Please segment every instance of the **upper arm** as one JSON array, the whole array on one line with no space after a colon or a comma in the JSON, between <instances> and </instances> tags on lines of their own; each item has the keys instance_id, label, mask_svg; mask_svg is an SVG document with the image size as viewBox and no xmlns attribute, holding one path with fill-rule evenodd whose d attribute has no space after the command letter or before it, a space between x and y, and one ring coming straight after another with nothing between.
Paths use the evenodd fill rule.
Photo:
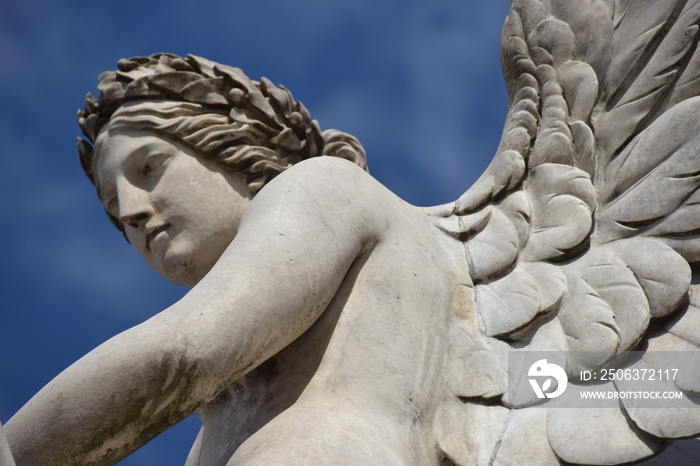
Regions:
<instances>
[{"instance_id":1,"label":"upper arm","mask_svg":"<svg viewBox=\"0 0 700 466\"><path fill-rule=\"evenodd\" d=\"M371 204L377 201L369 186L379 185L362 171L342 160L322 160L285 173L265 187L252 202L242 221L236 238L206 277L171 310L168 320L177 326L176 333L183 333L185 356L199 366L204 377L202 389L210 396L280 350L303 333L321 314L333 297L353 262L379 240L378 214Z\"/></svg>"}]
</instances>

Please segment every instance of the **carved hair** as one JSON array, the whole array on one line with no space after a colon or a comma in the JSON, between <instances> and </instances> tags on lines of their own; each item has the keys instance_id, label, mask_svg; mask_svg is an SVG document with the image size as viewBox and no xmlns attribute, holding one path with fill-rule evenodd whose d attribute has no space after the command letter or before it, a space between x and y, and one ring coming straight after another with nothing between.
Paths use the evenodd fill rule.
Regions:
<instances>
[{"instance_id":1,"label":"carved hair","mask_svg":"<svg viewBox=\"0 0 700 466\"><path fill-rule=\"evenodd\" d=\"M97 100L89 92L85 101L85 110L78 113L78 123L84 135L94 144L99 132L107 124L136 126L152 130L177 139L200 153L210 157L246 175L249 188L255 193L282 171L301 160L320 155L331 155L347 159L366 169L366 154L356 137L334 130L322 132L302 103L294 100L290 92L281 86L276 86L264 77L258 82L250 80L241 70L190 55L183 58L170 54L156 54L151 56L119 60L117 71L102 73L98 79L101 94ZM79 138L77 145L82 166L90 181L95 185L94 170L95 155L92 144Z\"/></svg>"}]
</instances>

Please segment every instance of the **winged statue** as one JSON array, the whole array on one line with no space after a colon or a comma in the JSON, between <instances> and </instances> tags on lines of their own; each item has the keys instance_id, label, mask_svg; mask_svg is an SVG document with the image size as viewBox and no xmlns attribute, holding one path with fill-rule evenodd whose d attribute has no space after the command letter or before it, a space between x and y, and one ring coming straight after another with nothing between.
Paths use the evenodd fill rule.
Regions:
<instances>
[{"instance_id":1,"label":"winged statue","mask_svg":"<svg viewBox=\"0 0 700 466\"><path fill-rule=\"evenodd\" d=\"M77 119L86 139L78 142L81 163L110 219L148 264L170 281L192 287L185 297L147 321L105 342L60 374L24 406L1 430L0 459L10 464L114 464L169 427L197 412L203 425L185 464L416 464L492 465L627 464L653 457L674 440L700 436L700 291L696 267L700 260L700 0L514 0L502 32L501 51L509 108L497 153L483 175L455 203L425 208L408 205L374 180L366 170L364 149L356 138L336 130L323 130L288 90L264 78L255 82L237 69L198 57L163 54L119 60L118 70L100 75L98 99L89 94ZM642 393L673 394L675 399L653 400Z\"/></svg>"}]
</instances>

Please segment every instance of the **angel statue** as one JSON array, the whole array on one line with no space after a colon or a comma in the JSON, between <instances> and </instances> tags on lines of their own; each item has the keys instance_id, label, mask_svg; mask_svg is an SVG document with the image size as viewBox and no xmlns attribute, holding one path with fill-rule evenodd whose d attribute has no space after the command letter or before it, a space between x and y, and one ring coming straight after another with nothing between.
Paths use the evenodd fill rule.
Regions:
<instances>
[{"instance_id":1,"label":"angel statue","mask_svg":"<svg viewBox=\"0 0 700 466\"><path fill-rule=\"evenodd\" d=\"M193 287L181 300L141 324L106 341L56 377L2 427L17 465L114 464L174 424L197 412L204 424L186 461L187 465L277 464L534 465L631 463L654 456L673 440L700 435L700 289L694 267L700 260L700 0L637 1L627 0L514 0L503 30L502 59L509 105L500 146L485 174L454 203L424 209L407 204L378 183L365 171L365 153L356 138L335 130L323 131L286 89L267 80L252 81L240 70L198 57L163 54L118 61L118 70L99 76L99 99L88 95L78 123L89 141L78 141L81 163L108 215L147 263L170 281Z\"/></svg>"}]
</instances>

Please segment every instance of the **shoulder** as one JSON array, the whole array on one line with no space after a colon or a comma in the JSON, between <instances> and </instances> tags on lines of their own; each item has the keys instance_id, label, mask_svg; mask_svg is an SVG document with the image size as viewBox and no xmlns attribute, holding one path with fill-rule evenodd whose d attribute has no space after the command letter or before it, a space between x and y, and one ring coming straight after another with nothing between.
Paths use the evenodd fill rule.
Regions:
<instances>
[{"instance_id":1,"label":"shoulder","mask_svg":"<svg viewBox=\"0 0 700 466\"><path fill-rule=\"evenodd\" d=\"M288 183L292 183L296 184L300 183L311 188L316 187L323 189L329 189L334 186L340 187L348 185L366 185L376 184L382 186L365 171L352 162L337 157L325 156L320 156L305 160L295 165L284 172L275 179L271 184Z\"/></svg>"},{"instance_id":2,"label":"shoulder","mask_svg":"<svg viewBox=\"0 0 700 466\"><path fill-rule=\"evenodd\" d=\"M407 216L418 215L425 217L418 209L404 202L365 171L351 162L336 157L322 156L306 160L295 165L278 176L269 183L257 194L246 213L244 220L269 216L284 217L290 220L320 222L328 222L336 225L354 229L359 234L374 236L396 220Z\"/></svg>"},{"instance_id":3,"label":"shoulder","mask_svg":"<svg viewBox=\"0 0 700 466\"><path fill-rule=\"evenodd\" d=\"M375 210L379 205L395 209L403 202L369 174L353 163L336 157L322 156L306 160L295 165L278 176L262 189L255 199L255 203L266 203L273 199L277 202L303 202L321 208L328 213L342 208L345 215L351 214L353 210L361 211L366 214L368 210Z\"/></svg>"}]
</instances>

